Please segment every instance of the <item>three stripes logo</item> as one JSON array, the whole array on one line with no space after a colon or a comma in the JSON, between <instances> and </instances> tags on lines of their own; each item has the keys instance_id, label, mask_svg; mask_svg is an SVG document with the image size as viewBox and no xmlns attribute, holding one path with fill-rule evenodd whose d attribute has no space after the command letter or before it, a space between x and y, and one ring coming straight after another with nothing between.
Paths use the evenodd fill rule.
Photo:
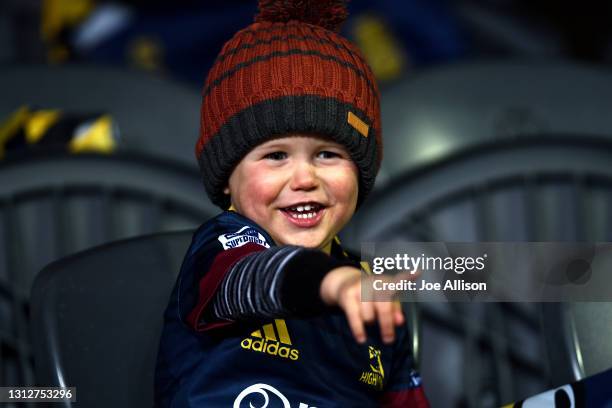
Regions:
<instances>
[{"instance_id":1,"label":"three stripes logo","mask_svg":"<svg viewBox=\"0 0 612 408\"><path fill-rule=\"evenodd\" d=\"M245 338L241 343L241 348L289 359L294 360L299 360L299 350L292 347L292 343L288 332L286 324L284 319L275 319L273 323L265 324L260 330L256 330L251 333L249 337Z\"/></svg>"}]
</instances>

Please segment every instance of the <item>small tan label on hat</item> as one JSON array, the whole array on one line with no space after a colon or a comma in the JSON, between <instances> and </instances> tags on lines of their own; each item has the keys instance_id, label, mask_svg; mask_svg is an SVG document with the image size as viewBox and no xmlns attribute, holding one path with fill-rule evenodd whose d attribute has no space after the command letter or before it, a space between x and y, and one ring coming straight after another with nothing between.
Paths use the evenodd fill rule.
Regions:
<instances>
[{"instance_id":1,"label":"small tan label on hat","mask_svg":"<svg viewBox=\"0 0 612 408\"><path fill-rule=\"evenodd\" d=\"M368 125L357 116L351 112L349 110L347 120L349 124L365 137L368 137L369 127Z\"/></svg>"}]
</instances>

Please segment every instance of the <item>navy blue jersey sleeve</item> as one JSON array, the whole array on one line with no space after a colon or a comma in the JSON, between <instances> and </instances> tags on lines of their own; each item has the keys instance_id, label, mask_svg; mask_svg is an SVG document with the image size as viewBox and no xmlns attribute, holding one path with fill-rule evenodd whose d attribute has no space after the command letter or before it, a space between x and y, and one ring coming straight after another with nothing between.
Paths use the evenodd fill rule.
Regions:
<instances>
[{"instance_id":1,"label":"navy blue jersey sleeve","mask_svg":"<svg viewBox=\"0 0 612 408\"><path fill-rule=\"evenodd\" d=\"M324 312L327 307L320 297L320 288L321 282L327 273L338 266L345 265L346 261L334 258L317 249L287 245L267 249L244 257L230 267L213 300L212 314L215 319L238 320L248 320L255 318L312 317Z\"/></svg>"},{"instance_id":2,"label":"navy blue jersey sleeve","mask_svg":"<svg viewBox=\"0 0 612 408\"><path fill-rule=\"evenodd\" d=\"M229 324L229 321L206 321L204 317L205 313L227 272L234 263L246 256L267 249L274 245L273 241L266 232L246 218L232 212L224 212L203 225L197 230L182 266L177 284L177 298L179 318L195 330L200 331Z\"/></svg>"},{"instance_id":3,"label":"navy blue jersey sleeve","mask_svg":"<svg viewBox=\"0 0 612 408\"><path fill-rule=\"evenodd\" d=\"M319 288L323 277L332 269L352 262L327 255L320 250L295 246L275 246L267 233L247 218L232 212L226 212L201 227L196 233L181 270L178 286L178 301L181 320L197 331L201 331L227 325L236 320L249 320L253 318L288 317L307 317L316 315L328 308L319 297Z\"/></svg>"}]
</instances>

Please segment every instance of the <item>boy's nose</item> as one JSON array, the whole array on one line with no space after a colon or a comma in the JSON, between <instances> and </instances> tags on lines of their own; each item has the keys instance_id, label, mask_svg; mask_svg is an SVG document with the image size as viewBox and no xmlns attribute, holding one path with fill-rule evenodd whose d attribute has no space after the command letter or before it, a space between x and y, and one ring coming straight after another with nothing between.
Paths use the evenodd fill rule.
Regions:
<instances>
[{"instance_id":1,"label":"boy's nose","mask_svg":"<svg viewBox=\"0 0 612 408\"><path fill-rule=\"evenodd\" d=\"M312 164L308 163L297 163L293 169L291 181L290 185L291 189L296 190L311 190L317 188L319 184L319 181L316 172L316 170Z\"/></svg>"}]
</instances>

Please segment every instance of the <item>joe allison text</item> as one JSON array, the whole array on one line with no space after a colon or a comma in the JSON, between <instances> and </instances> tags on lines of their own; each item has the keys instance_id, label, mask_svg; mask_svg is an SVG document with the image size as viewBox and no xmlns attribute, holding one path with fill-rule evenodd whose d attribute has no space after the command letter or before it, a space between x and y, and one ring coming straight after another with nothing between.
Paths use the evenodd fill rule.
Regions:
<instances>
[{"instance_id":1,"label":"joe allison text","mask_svg":"<svg viewBox=\"0 0 612 408\"><path fill-rule=\"evenodd\" d=\"M469 282L460 279L456 280L448 280L443 283L439 282L429 282L424 279L417 282L409 280L402 280L395 282L386 282L380 279L378 279L373 281L373 289L379 291L439 291L487 291L487 282Z\"/></svg>"}]
</instances>

